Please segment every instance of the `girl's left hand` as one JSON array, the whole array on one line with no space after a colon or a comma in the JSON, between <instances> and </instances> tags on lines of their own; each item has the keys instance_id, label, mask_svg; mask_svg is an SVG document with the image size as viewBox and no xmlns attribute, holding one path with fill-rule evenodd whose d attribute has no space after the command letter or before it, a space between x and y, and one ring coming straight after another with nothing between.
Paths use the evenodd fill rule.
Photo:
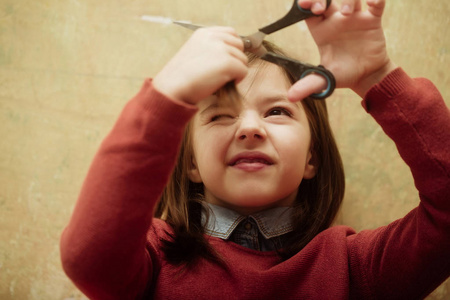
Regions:
<instances>
[{"instance_id":1,"label":"girl's left hand","mask_svg":"<svg viewBox=\"0 0 450 300\"><path fill-rule=\"evenodd\" d=\"M381 20L385 5L385 0L366 0L368 8L363 12L361 0L342 0L341 8L333 1L326 11L326 0L298 0L300 6L306 9L310 9L316 14L324 14L318 17L306 19L309 29L319 49L322 65L333 73L336 79L337 88L350 88L362 97L372 85L378 82L396 67L387 56L386 45ZM325 86L325 80L318 75L308 76L294 84L291 88L288 96L291 101L301 100L313 93L317 92L317 86Z\"/></svg>"}]
</instances>

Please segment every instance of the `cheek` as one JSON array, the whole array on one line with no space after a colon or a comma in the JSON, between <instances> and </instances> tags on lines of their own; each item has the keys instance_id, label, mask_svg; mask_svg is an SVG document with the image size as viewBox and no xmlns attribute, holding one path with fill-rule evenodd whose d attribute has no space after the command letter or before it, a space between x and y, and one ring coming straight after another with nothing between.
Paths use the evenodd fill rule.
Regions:
<instances>
[{"instance_id":1,"label":"cheek","mask_svg":"<svg viewBox=\"0 0 450 300\"><path fill-rule=\"evenodd\" d=\"M200 132L196 135L194 137L194 154L196 158L197 164L200 172L211 171L215 170L212 164L225 163L225 158L229 143L230 139L226 131L221 131L217 130L215 131L211 130L207 132Z\"/></svg>"},{"instance_id":2,"label":"cheek","mask_svg":"<svg viewBox=\"0 0 450 300\"><path fill-rule=\"evenodd\" d=\"M277 145L277 151L283 161L289 162L291 163L286 166L294 168L304 167L310 150L310 137L309 130L303 128L300 130L298 129L289 131L282 135L276 135L277 142L274 142L274 145Z\"/></svg>"}]
</instances>

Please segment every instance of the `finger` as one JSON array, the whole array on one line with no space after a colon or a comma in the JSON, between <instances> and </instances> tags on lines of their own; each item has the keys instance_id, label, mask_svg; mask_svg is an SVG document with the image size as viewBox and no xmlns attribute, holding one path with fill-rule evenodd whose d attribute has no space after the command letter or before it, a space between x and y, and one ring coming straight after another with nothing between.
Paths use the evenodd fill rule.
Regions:
<instances>
[{"instance_id":1,"label":"finger","mask_svg":"<svg viewBox=\"0 0 450 300\"><path fill-rule=\"evenodd\" d=\"M230 47L228 51L232 56L240 61L244 64L247 65L248 63L248 58L246 54L240 49L234 47Z\"/></svg>"},{"instance_id":2,"label":"finger","mask_svg":"<svg viewBox=\"0 0 450 300\"><path fill-rule=\"evenodd\" d=\"M234 45L239 46L240 43L244 43L241 40L241 39L235 29L231 27L226 27L214 26L212 27L206 27L197 29L194 33L195 34L197 33L202 34L206 36L206 38L211 38L215 36L225 39L225 37L229 37L226 39L231 42L233 39L238 43Z\"/></svg>"},{"instance_id":3,"label":"finger","mask_svg":"<svg viewBox=\"0 0 450 300\"><path fill-rule=\"evenodd\" d=\"M320 16L316 17L307 18L305 21L307 24L309 28L311 28L315 26L324 20L330 17L337 12L339 12L339 9L337 5L334 1L332 1L329 6ZM324 0L323 3L324 3L324 7L326 7L326 1ZM312 11L316 14L318 14L319 13ZM310 1L312 0L307 0Z\"/></svg>"},{"instance_id":4,"label":"finger","mask_svg":"<svg viewBox=\"0 0 450 300\"><path fill-rule=\"evenodd\" d=\"M234 36L238 36L237 32L236 31L233 27L223 26L212 26L210 27L199 28L201 29L212 30L212 31L228 33L234 35Z\"/></svg>"},{"instance_id":5,"label":"finger","mask_svg":"<svg viewBox=\"0 0 450 300\"><path fill-rule=\"evenodd\" d=\"M362 9L362 5L361 0L355 0L354 12L355 11L361 11Z\"/></svg>"},{"instance_id":6,"label":"finger","mask_svg":"<svg viewBox=\"0 0 450 300\"><path fill-rule=\"evenodd\" d=\"M314 14L319 15L323 14L326 10L327 9L326 4L327 1L325 0L299 0L298 3L300 7L306 10L311 10Z\"/></svg>"},{"instance_id":7,"label":"finger","mask_svg":"<svg viewBox=\"0 0 450 300\"><path fill-rule=\"evenodd\" d=\"M368 10L371 14L377 17L381 17L383 13L385 5L385 0L367 0Z\"/></svg>"},{"instance_id":8,"label":"finger","mask_svg":"<svg viewBox=\"0 0 450 300\"><path fill-rule=\"evenodd\" d=\"M244 43L242 39L238 36L231 35L227 34L221 36L222 39L226 44L238 49L242 52L244 51Z\"/></svg>"},{"instance_id":9,"label":"finger","mask_svg":"<svg viewBox=\"0 0 450 300\"><path fill-rule=\"evenodd\" d=\"M343 0L342 2L341 9L341 13L344 15L350 15L355 12L360 11L361 11L362 7L361 2L360 0Z\"/></svg>"},{"instance_id":10,"label":"finger","mask_svg":"<svg viewBox=\"0 0 450 300\"><path fill-rule=\"evenodd\" d=\"M339 8L335 1L332 0L330 4L323 13L322 15L326 18L328 18L334 14L339 11ZM324 1L324 5L326 8L326 1ZM313 19L315 18L311 18L309 19Z\"/></svg>"},{"instance_id":11,"label":"finger","mask_svg":"<svg viewBox=\"0 0 450 300\"><path fill-rule=\"evenodd\" d=\"M298 81L289 89L288 94L288 99L293 102L300 101L304 99L312 94L319 93L324 90L327 86L327 81L321 75L312 74L303 78Z\"/></svg>"},{"instance_id":12,"label":"finger","mask_svg":"<svg viewBox=\"0 0 450 300\"><path fill-rule=\"evenodd\" d=\"M298 2L297 2L300 7L306 10L310 10L313 3L313 0L298 0Z\"/></svg>"},{"instance_id":13,"label":"finger","mask_svg":"<svg viewBox=\"0 0 450 300\"><path fill-rule=\"evenodd\" d=\"M314 14L319 15L323 14L325 12L326 8L326 1L324 0L313 0L313 1L312 5L310 9Z\"/></svg>"},{"instance_id":14,"label":"finger","mask_svg":"<svg viewBox=\"0 0 450 300\"><path fill-rule=\"evenodd\" d=\"M201 28L196 31L202 34L201 39L213 41L211 40L221 41L228 45L238 49L242 52L244 51L244 44L242 38L238 36L238 35L234 29L229 27L210 27L206 28Z\"/></svg>"},{"instance_id":15,"label":"finger","mask_svg":"<svg viewBox=\"0 0 450 300\"><path fill-rule=\"evenodd\" d=\"M242 61L238 60L237 60L230 62L230 66L229 64L230 70L230 75L233 80L237 83L238 83L244 79L247 76L248 72L248 68L247 64L242 63Z\"/></svg>"}]
</instances>

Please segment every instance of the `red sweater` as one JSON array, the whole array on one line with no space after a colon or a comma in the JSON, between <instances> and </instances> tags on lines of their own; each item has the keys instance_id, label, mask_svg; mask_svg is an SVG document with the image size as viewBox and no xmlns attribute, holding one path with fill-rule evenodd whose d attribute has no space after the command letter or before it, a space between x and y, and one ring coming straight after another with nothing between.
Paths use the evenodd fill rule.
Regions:
<instances>
[{"instance_id":1,"label":"red sweater","mask_svg":"<svg viewBox=\"0 0 450 300\"><path fill-rule=\"evenodd\" d=\"M341 226L332 227L315 237L304 249L287 261L281 262L275 252L258 252L218 238L209 237L210 243L225 260L228 267L222 267L201 258L193 269L183 273L165 260L160 248L160 239L169 228L164 221L152 219L152 212L173 168L185 125L196 112L195 107L181 105L166 98L154 89L150 80L145 83L139 93L128 103L111 132L104 141L91 166L72 217L61 238L61 253L64 270L73 281L90 299L133 299L137 298L176 299L406 299L423 298L447 278L450 270L450 113L436 88L426 79L411 79L401 69L397 69L367 93L363 105L394 141L402 157L411 169L421 201L418 207L402 218L384 227L357 233L349 227Z\"/></svg>"}]
</instances>

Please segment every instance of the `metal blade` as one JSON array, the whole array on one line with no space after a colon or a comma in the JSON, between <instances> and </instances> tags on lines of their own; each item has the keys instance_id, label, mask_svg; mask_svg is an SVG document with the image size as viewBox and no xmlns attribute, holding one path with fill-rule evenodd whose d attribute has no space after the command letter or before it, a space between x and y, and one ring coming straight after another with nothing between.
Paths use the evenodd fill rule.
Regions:
<instances>
[{"instance_id":1,"label":"metal blade","mask_svg":"<svg viewBox=\"0 0 450 300\"><path fill-rule=\"evenodd\" d=\"M204 28L205 26L193 24L189 22L181 21L172 21L172 23L189 29L194 31L200 28Z\"/></svg>"},{"instance_id":2,"label":"metal blade","mask_svg":"<svg viewBox=\"0 0 450 300\"><path fill-rule=\"evenodd\" d=\"M266 49L262 44L266 34L260 31L257 31L256 33L246 36L241 36L242 40L243 40L244 44L245 51L248 51L253 53L260 57L264 55L267 51Z\"/></svg>"}]
</instances>

